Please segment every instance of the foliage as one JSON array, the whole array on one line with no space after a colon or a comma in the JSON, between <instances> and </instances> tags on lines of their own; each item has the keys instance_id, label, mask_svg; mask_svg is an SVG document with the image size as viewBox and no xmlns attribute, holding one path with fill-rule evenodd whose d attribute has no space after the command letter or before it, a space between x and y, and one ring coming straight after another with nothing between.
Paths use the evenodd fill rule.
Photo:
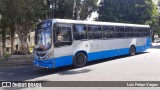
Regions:
<instances>
[{"instance_id":1,"label":"foliage","mask_svg":"<svg viewBox=\"0 0 160 90\"><path fill-rule=\"evenodd\" d=\"M29 50L27 45L29 44L26 44L27 39L27 35L28 35L30 29L33 29L34 22L35 24L39 18L43 17L41 10L43 10L40 5L44 4L42 0L11 0L13 1L7 0L1 0L0 3L1 4L0 9L0 13L2 16L2 20L1 20L3 28L2 26L3 29L4 27L3 31L5 30L6 32L6 28L10 28L11 32L11 36L12 48L13 46L13 41L15 29L16 29L17 32L19 37L20 37L21 45L24 47L22 51L25 53L28 53ZM3 43L5 43L4 41Z\"/></svg>"},{"instance_id":2,"label":"foliage","mask_svg":"<svg viewBox=\"0 0 160 90\"><path fill-rule=\"evenodd\" d=\"M99 17L98 19L102 21L120 22L135 23L141 24L145 24L145 22L151 20L151 19L153 15L153 4L152 0L102 0L100 4L99 11L98 9Z\"/></svg>"},{"instance_id":3,"label":"foliage","mask_svg":"<svg viewBox=\"0 0 160 90\"><path fill-rule=\"evenodd\" d=\"M86 19L89 15L89 18L92 12L97 10L97 4L98 0L77 0L73 3L75 3L75 8L74 17L72 18L77 19L83 20ZM84 2L81 2L82 1Z\"/></svg>"},{"instance_id":4,"label":"foliage","mask_svg":"<svg viewBox=\"0 0 160 90\"><path fill-rule=\"evenodd\" d=\"M153 15L150 21L146 22L147 25L148 23L151 27L151 30L153 30L154 34L156 33L160 35L160 28L159 24L160 26L159 22L160 18L159 17L160 15L155 4L153 5L154 7L152 11Z\"/></svg>"},{"instance_id":5,"label":"foliage","mask_svg":"<svg viewBox=\"0 0 160 90\"><path fill-rule=\"evenodd\" d=\"M48 0L46 1L50 1L47 7L49 7L50 8L49 11L48 12L52 11L50 12L52 13L48 15L52 15L48 17L55 18L60 18L64 19L62 18L69 19L78 19L83 20L87 18L87 17L91 15L91 13L97 9L97 4L98 0ZM50 7L51 4L54 7L56 8L51 8Z\"/></svg>"},{"instance_id":6,"label":"foliage","mask_svg":"<svg viewBox=\"0 0 160 90\"><path fill-rule=\"evenodd\" d=\"M77 10L79 10L77 14L79 15L81 19L86 19L95 9L97 0L83 0L85 1L81 4L80 5L81 1L82 0L0 0L0 14L2 17L2 19L0 21L0 28L2 28L3 44L4 49L5 47L5 37L6 33L10 34L11 36L12 50L13 48L13 40L15 31L17 32L21 42L22 48L23 46L22 51L24 53L29 53L29 48L27 42L27 36L30 30L34 30L34 28L37 22L39 22L39 20L42 20L55 17L58 18L69 18L69 19L73 18L73 9L74 1L75 1L76 5L79 5ZM52 7L52 8L49 7L53 6ZM8 31L9 29L9 33ZM55 14L52 14L53 13Z\"/></svg>"},{"instance_id":7,"label":"foliage","mask_svg":"<svg viewBox=\"0 0 160 90\"><path fill-rule=\"evenodd\" d=\"M0 57L0 60L6 60L12 55L8 53L4 53L4 55Z\"/></svg>"}]
</instances>

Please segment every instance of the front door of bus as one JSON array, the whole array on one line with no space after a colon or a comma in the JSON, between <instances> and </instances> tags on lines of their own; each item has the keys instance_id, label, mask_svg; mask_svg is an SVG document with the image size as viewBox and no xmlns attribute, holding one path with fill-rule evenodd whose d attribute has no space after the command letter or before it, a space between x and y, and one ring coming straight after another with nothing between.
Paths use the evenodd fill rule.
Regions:
<instances>
[{"instance_id":1,"label":"front door of bus","mask_svg":"<svg viewBox=\"0 0 160 90\"><path fill-rule=\"evenodd\" d=\"M54 67L58 67L67 65L71 65L72 63L72 56L73 50L72 46L73 48L72 43L72 36L71 32L72 28L71 25L58 24L58 26L54 33L55 33L54 36L55 34L54 48L55 46L54 51Z\"/></svg>"}]
</instances>

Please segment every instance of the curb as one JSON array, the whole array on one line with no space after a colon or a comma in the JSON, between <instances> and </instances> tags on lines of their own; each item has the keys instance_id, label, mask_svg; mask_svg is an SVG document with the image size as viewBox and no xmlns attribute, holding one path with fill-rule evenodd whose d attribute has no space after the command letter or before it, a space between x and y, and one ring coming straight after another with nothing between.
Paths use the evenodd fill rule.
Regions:
<instances>
[{"instance_id":1,"label":"curb","mask_svg":"<svg viewBox=\"0 0 160 90\"><path fill-rule=\"evenodd\" d=\"M32 62L31 64L18 64L14 63L16 64L0 64L0 67L7 66L33 66Z\"/></svg>"}]
</instances>

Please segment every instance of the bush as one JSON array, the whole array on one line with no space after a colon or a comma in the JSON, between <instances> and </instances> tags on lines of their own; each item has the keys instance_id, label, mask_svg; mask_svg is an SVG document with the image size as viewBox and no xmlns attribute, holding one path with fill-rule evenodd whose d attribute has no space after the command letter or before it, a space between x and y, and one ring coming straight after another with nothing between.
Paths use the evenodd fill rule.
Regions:
<instances>
[{"instance_id":1,"label":"bush","mask_svg":"<svg viewBox=\"0 0 160 90\"><path fill-rule=\"evenodd\" d=\"M4 60L6 60L12 55L10 53L4 53L3 57L0 59Z\"/></svg>"}]
</instances>

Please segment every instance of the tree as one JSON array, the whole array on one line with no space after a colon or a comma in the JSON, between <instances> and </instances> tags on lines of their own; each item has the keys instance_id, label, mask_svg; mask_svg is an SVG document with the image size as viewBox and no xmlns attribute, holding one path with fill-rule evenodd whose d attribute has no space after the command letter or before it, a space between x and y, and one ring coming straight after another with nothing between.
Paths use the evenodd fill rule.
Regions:
<instances>
[{"instance_id":1,"label":"tree","mask_svg":"<svg viewBox=\"0 0 160 90\"><path fill-rule=\"evenodd\" d=\"M12 47L13 49L13 44L14 32L17 31L18 33L19 38L21 42L22 48L22 52L27 53L25 54L29 53L29 50L27 42L27 36L29 32L30 29L33 29L34 24L40 19L43 19L44 15L43 8L45 8L41 6L43 6L43 1L41 0L11 0L13 1L7 0L1 0L0 3L1 4L0 9L0 13L2 16L3 22L4 20L3 24L7 24L5 25L10 28L11 31L12 29L11 34ZM3 27L5 26L3 25L2 25Z\"/></svg>"},{"instance_id":2,"label":"tree","mask_svg":"<svg viewBox=\"0 0 160 90\"><path fill-rule=\"evenodd\" d=\"M147 20L148 21L152 19L153 14L152 12L154 8L152 0L102 0L100 4L99 9L98 11L99 15L98 19L101 21L118 22L130 23L145 24Z\"/></svg>"},{"instance_id":3,"label":"tree","mask_svg":"<svg viewBox=\"0 0 160 90\"><path fill-rule=\"evenodd\" d=\"M43 19L43 16L45 16L43 10L45 8L41 7L43 5L43 1L41 0L42 1L38 0L17 0L15 1L16 3L16 7L17 15L15 15L19 17L16 17L15 27L17 31L19 38L21 42L21 46L22 52L26 54L29 53L29 48L27 42L27 37L30 29L33 29L34 24L40 19Z\"/></svg>"},{"instance_id":4,"label":"tree","mask_svg":"<svg viewBox=\"0 0 160 90\"><path fill-rule=\"evenodd\" d=\"M10 33L11 34L12 50L13 52L13 43L15 30L17 32L21 43L22 48L22 52L26 53L25 54L29 53L29 48L27 42L27 36L30 30L34 30L34 28L37 22L39 22L39 20L42 20L52 18L60 18L71 19L73 15L73 10L74 0L10 0L0 0L0 15L2 15L2 21L1 19L2 25L2 29L4 38L3 39L4 42L5 40L6 28L7 30L8 28L11 30ZM96 10L96 4L98 0L76 0L76 5L78 13L75 14L79 14L74 18L78 18L78 16L83 20L87 18L92 12L92 11ZM84 2L81 2L82 1Z\"/></svg>"},{"instance_id":5,"label":"tree","mask_svg":"<svg viewBox=\"0 0 160 90\"><path fill-rule=\"evenodd\" d=\"M72 4L76 6L74 6L73 19L77 19L84 20L85 19L89 16L91 16L91 13L97 10L97 4L98 0L74 0L74 4Z\"/></svg>"},{"instance_id":6,"label":"tree","mask_svg":"<svg viewBox=\"0 0 160 90\"><path fill-rule=\"evenodd\" d=\"M153 32L154 35L156 33L160 35L160 23L159 25L160 19L160 15L158 11L157 7L154 3L153 5L154 7L152 11L153 15L150 21L146 22L146 24L149 24L151 28L151 29Z\"/></svg>"},{"instance_id":7,"label":"tree","mask_svg":"<svg viewBox=\"0 0 160 90\"><path fill-rule=\"evenodd\" d=\"M78 19L83 20L87 18L89 16L90 16L93 11L97 10L97 4L98 0L47 0L46 2L49 4L46 4L48 8L48 12L51 12L47 15L49 15L49 18L60 18L64 19L62 18L69 19L76 19L76 20Z\"/></svg>"}]
</instances>

